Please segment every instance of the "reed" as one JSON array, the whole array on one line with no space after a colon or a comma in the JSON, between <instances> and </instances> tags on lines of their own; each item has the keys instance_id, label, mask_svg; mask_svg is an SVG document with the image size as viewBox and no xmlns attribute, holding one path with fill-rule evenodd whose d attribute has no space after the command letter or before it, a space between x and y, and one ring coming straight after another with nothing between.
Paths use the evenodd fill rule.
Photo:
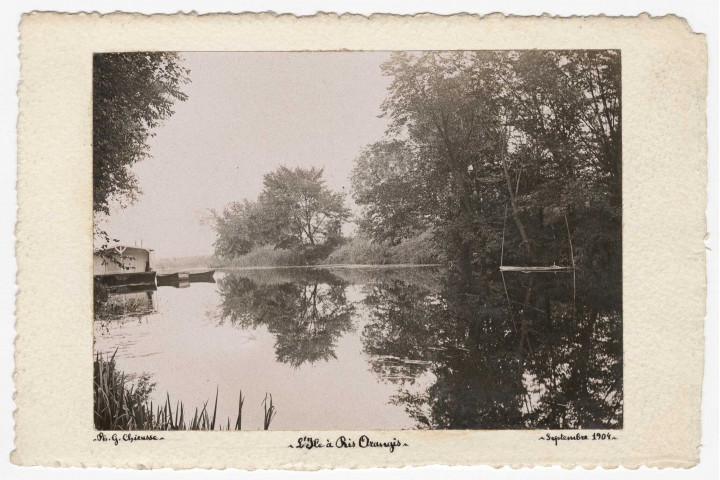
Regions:
<instances>
[{"instance_id":1,"label":"reed","mask_svg":"<svg viewBox=\"0 0 720 480\"><path fill-rule=\"evenodd\" d=\"M275 407L273 404L272 395L267 393L266 394L265 398L262 403L265 411L264 416L264 430L268 430L271 422L277 412Z\"/></svg>"},{"instance_id":2,"label":"reed","mask_svg":"<svg viewBox=\"0 0 720 480\"><path fill-rule=\"evenodd\" d=\"M242 394L242 390L240 390L239 398L238 413L235 428L237 430L241 430L242 428L242 410L244 402L244 398Z\"/></svg>"},{"instance_id":3,"label":"reed","mask_svg":"<svg viewBox=\"0 0 720 480\"><path fill-rule=\"evenodd\" d=\"M229 416L224 426L222 420L217 422L217 406L219 395L219 388L217 389L212 415L208 409L208 401L204 403L202 410L195 409L194 416L186 418L186 411L183 402L176 402L174 409L168 392L163 405L154 405L148 399L149 389L139 388L129 382L124 373L116 369L115 362L116 351L107 361L100 353L96 354L94 365L94 421L96 430L216 430L242 430L242 413L244 398L241 390L239 398L237 419L232 425ZM263 427L267 430L276 412L271 395L264 400L265 411Z\"/></svg>"}]
</instances>

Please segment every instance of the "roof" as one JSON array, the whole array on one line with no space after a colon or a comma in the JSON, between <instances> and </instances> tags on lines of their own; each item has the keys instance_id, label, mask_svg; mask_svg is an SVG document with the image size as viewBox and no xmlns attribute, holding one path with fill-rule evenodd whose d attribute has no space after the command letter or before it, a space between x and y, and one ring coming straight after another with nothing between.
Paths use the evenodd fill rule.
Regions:
<instances>
[{"instance_id":1,"label":"roof","mask_svg":"<svg viewBox=\"0 0 720 480\"><path fill-rule=\"evenodd\" d=\"M150 248L140 247L135 246L118 244L115 244L101 250L107 251L110 250L122 249L123 251L128 250L137 250L146 251L150 252L155 250Z\"/></svg>"}]
</instances>

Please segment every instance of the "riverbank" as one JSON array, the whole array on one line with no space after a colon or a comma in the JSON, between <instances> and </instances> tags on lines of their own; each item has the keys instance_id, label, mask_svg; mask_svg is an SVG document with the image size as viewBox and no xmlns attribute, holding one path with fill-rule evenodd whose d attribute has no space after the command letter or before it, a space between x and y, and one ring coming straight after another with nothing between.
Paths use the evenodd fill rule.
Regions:
<instances>
[{"instance_id":1,"label":"riverbank","mask_svg":"<svg viewBox=\"0 0 720 480\"><path fill-rule=\"evenodd\" d=\"M295 269L326 269L330 270L335 269L364 269L368 270L383 269L393 269L416 268L439 267L443 264L315 264L313 265L294 265L272 266L257 266L235 267L215 267L216 270L223 271L241 271L264 270Z\"/></svg>"},{"instance_id":2,"label":"riverbank","mask_svg":"<svg viewBox=\"0 0 720 480\"><path fill-rule=\"evenodd\" d=\"M216 269L261 268L310 268L314 267L329 268L381 268L411 266L435 266L442 263L440 254L432 239L431 232L426 232L418 236L407 239L395 246L384 243L374 243L362 237L347 239L320 257L316 255L308 256L307 251L276 248L272 245L258 246L246 254L230 258L218 258L211 255L159 259L154 267L159 271L203 269L212 268Z\"/></svg>"}]
</instances>

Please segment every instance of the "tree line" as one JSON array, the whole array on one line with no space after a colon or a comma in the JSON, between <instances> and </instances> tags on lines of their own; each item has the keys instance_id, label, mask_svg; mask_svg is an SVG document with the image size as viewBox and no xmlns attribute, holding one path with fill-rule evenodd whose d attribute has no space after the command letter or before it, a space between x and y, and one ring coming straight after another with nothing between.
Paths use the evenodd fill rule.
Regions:
<instances>
[{"instance_id":1,"label":"tree line","mask_svg":"<svg viewBox=\"0 0 720 480\"><path fill-rule=\"evenodd\" d=\"M381 113L390 122L385 136L363 150L356 159L351 178L353 198L362 211L356 220L359 234L376 243L394 245L431 231L434 244L443 246L444 260L466 277L479 266L499 263L501 249L506 261L529 265L570 262L566 241L571 235L577 245L576 260L581 263L602 254L608 259L620 254L621 170L620 52L606 51L534 51L398 52L382 65L382 72L392 80ZM222 213L215 213L217 235L216 254L225 258L244 254L260 243L270 243L281 248L305 248L341 244L341 224L350 218L341 194L329 191L322 181L322 171L281 168L265 176L264 189L258 201L231 203Z\"/></svg>"},{"instance_id":2,"label":"tree line","mask_svg":"<svg viewBox=\"0 0 720 480\"><path fill-rule=\"evenodd\" d=\"M580 265L618 265L621 240L621 109L620 52L611 50L523 51L397 52L380 67L391 83L381 109L390 124L383 138L364 148L355 161L351 177L352 195L361 212L352 218L341 193L332 191L323 183L323 170L281 167L265 175L262 194L254 201L237 201L212 214L217 235L215 255L224 259L240 256L263 244L301 252L308 262L318 261L343 244L342 225L352 219L358 226L358 234L376 244L395 246L409 239L428 238L442 251L443 260L466 278L480 267L499 263L501 251L507 264L542 264L570 262L564 241L570 236L576 246L575 259ZM172 115L174 102L187 99L181 87L189 81L189 73L175 53L96 54L93 63L93 209L97 219L109 214L111 201L128 204L141 192L130 167L150 156L148 143L154 128ZM110 240L96 222L95 234L107 244Z\"/></svg>"},{"instance_id":3,"label":"tree line","mask_svg":"<svg viewBox=\"0 0 720 480\"><path fill-rule=\"evenodd\" d=\"M356 162L352 178L355 200L363 209L360 228L374 239L396 242L432 227L439 244L447 246L448 260L466 274L474 265L497 264L504 244L506 260L527 264L567 260L567 254L556 251L562 229L572 230L584 258L595 248L619 249L621 202L621 166L620 55L618 51L475 51L471 52L398 52L382 66L383 73L393 79L381 110L391 123L385 137L364 150Z\"/></svg>"}]
</instances>

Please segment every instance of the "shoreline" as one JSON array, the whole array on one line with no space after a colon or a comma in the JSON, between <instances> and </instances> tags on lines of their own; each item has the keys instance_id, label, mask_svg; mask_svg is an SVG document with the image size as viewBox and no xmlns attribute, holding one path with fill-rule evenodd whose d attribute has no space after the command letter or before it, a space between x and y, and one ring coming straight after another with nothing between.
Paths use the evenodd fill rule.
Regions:
<instances>
[{"instance_id":1,"label":"shoreline","mask_svg":"<svg viewBox=\"0 0 720 480\"><path fill-rule=\"evenodd\" d=\"M314 265L298 265L276 266L212 266L190 267L175 267L161 268L154 271L160 274L182 272L186 272L190 273L211 270L220 271L243 270L267 270L290 269L375 269L412 268L432 268L442 267L444 264L326 264L316 264Z\"/></svg>"},{"instance_id":2,"label":"shoreline","mask_svg":"<svg viewBox=\"0 0 720 480\"><path fill-rule=\"evenodd\" d=\"M253 266L231 267L215 267L214 269L218 271L231 270L263 270L286 269L387 269L396 268L441 267L443 264L326 264L316 264L318 265L276 266Z\"/></svg>"}]
</instances>

